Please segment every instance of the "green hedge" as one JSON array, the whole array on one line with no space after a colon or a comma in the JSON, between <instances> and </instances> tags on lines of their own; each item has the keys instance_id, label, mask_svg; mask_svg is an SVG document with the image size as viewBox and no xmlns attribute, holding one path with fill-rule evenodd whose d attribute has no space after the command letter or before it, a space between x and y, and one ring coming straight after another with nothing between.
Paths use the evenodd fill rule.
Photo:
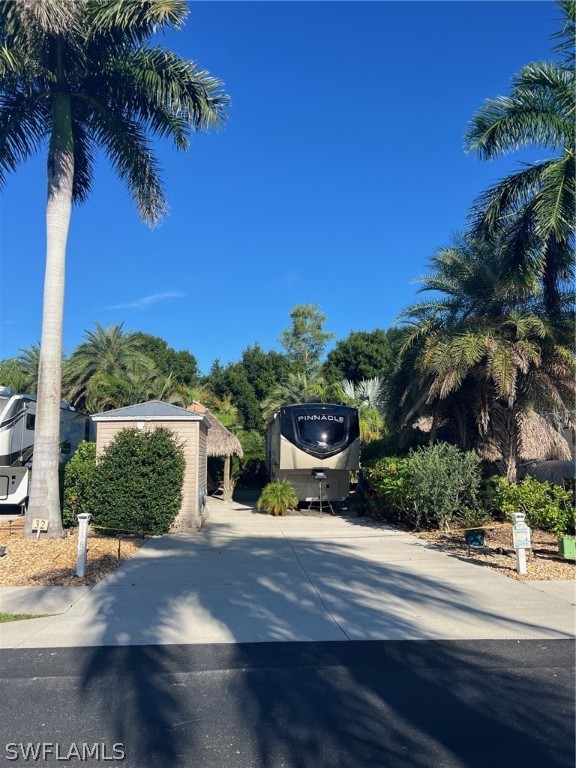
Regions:
<instances>
[{"instance_id":1,"label":"green hedge","mask_svg":"<svg viewBox=\"0 0 576 768\"><path fill-rule=\"evenodd\" d=\"M492 502L494 507L512 521L512 513L524 513L526 517L526 523L531 527L550 531L558 535L575 533L576 513L573 493L558 485L547 482L540 482L528 475L520 484L511 484L504 478L495 478L493 482Z\"/></svg>"},{"instance_id":2,"label":"green hedge","mask_svg":"<svg viewBox=\"0 0 576 768\"><path fill-rule=\"evenodd\" d=\"M113 530L159 534L167 532L174 521L181 506L185 463L183 447L177 442L171 430L159 427L153 430L124 429L118 433L97 462L94 480L94 503L92 524Z\"/></svg>"},{"instance_id":3,"label":"green hedge","mask_svg":"<svg viewBox=\"0 0 576 768\"><path fill-rule=\"evenodd\" d=\"M69 527L77 525L76 515L83 513L94 513L94 480L96 468L96 447L95 443L83 441L79 445L72 458L64 466L64 485L62 515L64 527Z\"/></svg>"}]
</instances>

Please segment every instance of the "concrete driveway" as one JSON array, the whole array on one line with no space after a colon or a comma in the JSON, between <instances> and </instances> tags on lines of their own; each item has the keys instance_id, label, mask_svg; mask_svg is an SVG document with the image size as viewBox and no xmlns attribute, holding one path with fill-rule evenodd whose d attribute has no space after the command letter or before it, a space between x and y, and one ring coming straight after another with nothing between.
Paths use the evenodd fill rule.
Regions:
<instances>
[{"instance_id":1,"label":"concrete driveway","mask_svg":"<svg viewBox=\"0 0 576 768\"><path fill-rule=\"evenodd\" d=\"M47 647L348 640L447 639L540 639L573 637L575 625L575 586L573 582L519 582L434 549L411 535L371 525L360 518L325 515L293 515L278 518L255 512L249 505L212 500L206 527L196 535L169 535L151 539L138 553L94 587L5 587L0 590L0 611L19 613L52 613L47 617L0 625L0 648Z\"/></svg>"}]
</instances>

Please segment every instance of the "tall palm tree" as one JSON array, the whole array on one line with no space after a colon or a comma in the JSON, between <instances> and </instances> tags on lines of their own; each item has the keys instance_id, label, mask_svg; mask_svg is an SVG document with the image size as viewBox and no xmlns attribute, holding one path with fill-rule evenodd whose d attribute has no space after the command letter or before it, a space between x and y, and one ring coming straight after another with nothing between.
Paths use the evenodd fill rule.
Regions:
<instances>
[{"instance_id":1,"label":"tall palm tree","mask_svg":"<svg viewBox=\"0 0 576 768\"><path fill-rule=\"evenodd\" d=\"M96 152L101 147L134 199L143 220L154 226L166 212L166 202L150 138L170 138L177 149L186 149L191 131L216 126L222 121L227 100L219 82L194 65L162 47L147 45L155 32L182 26L188 11L186 0L41 0L14 0L0 4L0 182L43 145L48 142L47 247L33 478L25 534L30 535L32 517L49 519L49 536L62 535L58 485L59 427L63 303L66 247L72 204L85 201L91 190Z\"/></svg>"},{"instance_id":2,"label":"tall palm tree","mask_svg":"<svg viewBox=\"0 0 576 768\"><path fill-rule=\"evenodd\" d=\"M139 336L132 332L124 331L122 323L104 329L99 323L95 323L95 330L85 332L84 337L85 341L75 349L63 367L63 384L68 397L73 405L79 405L86 399L92 379L100 374L121 379L129 373L133 374L144 373L148 375L155 371L153 361L141 351L142 344Z\"/></svg>"},{"instance_id":3,"label":"tall palm tree","mask_svg":"<svg viewBox=\"0 0 576 768\"><path fill-rule=\"evenodd\" d=\"M441 418L452 422L463 443L470 442L471 423L476 433L471 442L491 437L501 450L508 480L516 480L516 466L522 445L522 421L530 411L568 411L574 398L574 378L576 371L572 350L559 342L559 333L543 311L537 291L526 295L526 286L512 282L501 267L507 253L469 241L458 247L440 250L433 258L431 273L423 278L421 291L433 293L433 297L408 308L401 317L408 322L403 352L407 365L401 371L400 380L404 381L404 420L408 422L425 413L433 416L433 435L436 421ZM416 375L406 378L408 369L416 370Z\"/></svg>"},{"instance_id":4,"label":"tall palm tree","mask_svg":"<svg viewBox=\"0 0 576 768\"><path fill-rule=\"evenodd\" d=\"M465 138L465 148L483 159L491 159L523 147L533 146L551 151L554 155L539 162L526 165L519 171L503 179L479 197L473 209L473 232L476 237L499 238L505 233L508 241L508 251L513 267L538 274L542 280L547 311L555 315L561 314L561 289L573 278L576 177L575 155L576 151L574 120L576 112L576 82L574 64L574 29L576 17L576 0L562 0L559 4L564 16L562 29L555 35L562 41L555 49L564 56L559 62L540 62L527 64L514 79L510 96L487 100L473 117Z\"/></svg>"}]
</instances>

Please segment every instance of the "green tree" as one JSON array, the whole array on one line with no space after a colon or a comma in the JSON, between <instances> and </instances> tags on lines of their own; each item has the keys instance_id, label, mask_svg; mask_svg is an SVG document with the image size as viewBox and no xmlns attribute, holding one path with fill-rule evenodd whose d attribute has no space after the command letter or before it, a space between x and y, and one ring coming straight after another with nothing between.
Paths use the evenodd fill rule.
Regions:
<instances>
[{"instance_id":1,"label":"green tree","mask_svg":"<svg viewBox=\"0 0 576 768\"><path fill-rule=\"evenodd\" d=\"M253 347L248 347L242 351L241 363L245 370L248 381L253 388L257 400L261 402L270 394L274 387L286 379L291 370L291 365L286 356L275 351L264 352L257 342Z\"/></svg>"},{"instance_id":2,"label":"green tree","mask_svg":"<svg viewBox=\"0 0 576 768\"><path fill-rule=\"evenodd\" d=\"M562 290L573 279L576 177L574 116L576 109L576 85L574 63L574 30L576 15L576 3L572 0L562 0L559 4L564 16L563 27L557 35L561 41L557 48L563 58L557 62L537 62L526 65L513 80L511 96L487 100L474 116L465 137L465 148L483 159L491 159L526 146L534 146L552 152L553 156L532 164L523 164L521 170L506 177L479 197L474 209L474 236L497 240L504 234L508 241L507 253L512 267L537 274L542 279L545 305L548 312L558 316L562 311Z\"/></svg>"},{"instance_id":3,"label":"green tree","mask_svg":"<svg viewBox=\"0 0 576 768\"><path fill-rule=\"evenodd\" d=\"M283 405L302 403L305 398L315 398L322 402L333 402L342 400L342 392L340 384L328 384L324 378L318 374L309 376L303 373L290 373L286 380L276 386L262 404L263 421L268 422L276 411Z\"/></svg>"},{"instance_id":4,"label":"green tree","mask_svg":"<svg viewBox=\"0 0 576 768\"><path fill-rule=\"evenodd\" d=\"M37 392L40 348L38 345L32 345L28 348L20 349L20 354L14 358L5 360L0 363L0 381L2 385L11 387L15 392L35 394Z\"/></svg>"},{"instance_id":5,"label":"green tree","mask_svg":"<svg viewBox=\"0 0 576 768\"><path fill-rule=\"evenodd\" d=\"M38 387L40 356L40 345L32 345L28 348L20 349L20 354L17 358L20 368L25 378L25 387L27 392L36 394Z\"/></svg>"},{"instance_id":6,"label":"green tree","mask_svg":"<svg viewBox=\"0 0 576 768\"><path fill-rule=\"evenodd\" d=\"M324 331L325 316L317 305L307 304L301 304L293 308L289 315L291 322L290 327L282 332L279 340L286 353L288 359L292 362L296 372L310 376L318 372L319 365L327 342L334 338L334 334Z\"/></svg>"},{"instance_id":7,"label":"green tree","mask_svg":"<svg viewBox=\"0 0 576 768\"><path fill-rule=\"evenodd\" d=\"M76 405L83 404L88 396L92 381L98 376L100 384L104 377L112 377L121 381L130 373L137 375L144 372L148 374L156 373L153 362L142 350L141 341L135 333L123 330L123 323L105 329L99 323L95 323L95 329L84 333L85 341L76 348L64 367L63 377L65 390L72 403Z\"/></svg>"},{"instance_id":8,"label":"green tree","mask_svg":"<svg viewBox=\"0 0 576 768\"><path fill-rule=\"evenodd\" d=\"M7 175L48 141L48 186L46 216L47 237L46 264L33 476L25 533L30 536L32 517L49 519L49 536L62 536L58 480L63 306L66 247L72 204L86 201L92 185L97 149L102 148L138 206L141 217L152 225L159 223L167 208L151 138L169 138L178 149L186 149L191 131L214 126L221 122L227 101L218 81L163 47L146 45L157 31L180 28L189 10L184 0L49 0L38 2L16 0L0 4L0 182L3 186Z\"/></svg>"},{"instance_id":9,"label":"green tree","mask_svg":"<svg viewBox=\"0 0 576 768\"><path fill-rule=\"evenodd\" d=\"M376 329L370 332L364 331L353 332L346 338L337 342L334 348L328 354L322 368L323 374L328 381L339 381L346 379L356 382L376 378L386 381L394 365L395 358L394 339L398 332L395 328L388 331Z\"/></svg>"},{"instance_id":10,"label":"green tree","mask_svg":"<svg viewBox=\"0 0 576 768\"><path fill-rule=\"evenodd\" d=\"M384 426L382 411L384 404L384 392L383 383L377 378L360 380L357 384L350 380L345 379L341 382L343 403L358 408L360 434L361 440L364 444L381 438Z\"/></svg>"},{"instance_id":11,"label":"green tree","mask_svg":"<svg viewBox=\"0 0 576 768\"><path fill-rule=\"evenodd\" d=\"M102 372L94 375L88 384L85 403L88 412L94 413L135 404L152 400L158 400L185 407L189 399L188 394L188 388L176 381L170 376L158 375L155 371L151 371L128 367L121 375Z\"/></svg>"},{"instance_id":12,"label":"green tree","mask_svg":"<svg viewBox=\"0 0 576 768\"><path fill-rule=\"evenodd\" d=\"M407 324L403 363L397 373L401 380L411 366L417 372L406 380L412 391L409 397L406 389L399 399L400 408L405 410L404 421L412 421L427 410L436 419L453 420L465 416L474 423L479 438L491 438L501 451L508 481L516 480L516 467L522 444L522 420L529 411L568 411L573 401L575 368L573 351L557 341L558 329L546 318L537 293L525 296L525 288L506 277L502 265L508 253L482 243L467 241L456 247L440 250L431 261L431 273L421 279L423 292L432 292L432 298L409 307L402 315Z\"/></svg>"},{"instance_id":13,"label":"green tree","mask_svg":"<svg viewBox=\"0 0 576 768\"><path fill-rule=\"evenodd\" d=\"M152 360L157 371L165 376L170 376L176 381L188 387L194 387L198 381L198 366L196 358L187 350L175 351L163 338L136 331L133 338L139 342L141 351Z\"/></svg>"},{"instance_id":14,"label":"green tree","mask_svg":"<svg viewBox=\"0 0 576 768\"><path fill-rule=\"evenodd\" d=\"M220 400L224 400L227 396L231 396L233 403L237 408L241 418L241 425L244 430L262 430L262 420L259 403L253 388L248 379L245 369L241 363L230 363L224 368L218 360L214 360L211 370L204 383Z\"/></svg>"},{"instance_id":15,"label":"green tree","mask_svg":"<svg viewBox=\"0 0 576 768\"><path fill-rule=\"evenodd\" d=\"M10 387L16 393L24 393L28 391L27 382L27 378L23 371L20 363L17 358L6 358L0 362L0 386Z\"/></svg>"}]
</instances>

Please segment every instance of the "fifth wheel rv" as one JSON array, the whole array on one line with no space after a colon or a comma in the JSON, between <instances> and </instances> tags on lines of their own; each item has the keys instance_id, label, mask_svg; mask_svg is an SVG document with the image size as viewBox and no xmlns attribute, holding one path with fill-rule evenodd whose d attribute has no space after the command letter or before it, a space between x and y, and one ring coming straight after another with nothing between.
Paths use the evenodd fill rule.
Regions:
<instances>
[{"instance_id":1,"label":"fifth wheel rv","mask_svg":"<svg viewBox=\"0 0 576 768\"><path fill-rule=\"evenodd\" d=\"M27 502L34 443L34 436L36 405L36 396L27 394L15 394L9 387L0 387L0 506L9 505L17 505L24 509ZM60 432L61 436L60 455L61 462L67 461L73 454L77 446L85 438L86 417L76 412L74 408L62 402L60 413Z\"/></svg>"},{"instance_id":2,"label":"fifth wheel rv","mask_svg":"<svg viewBox=\"0 0 576 768\"><path fill-rule=\"evenodd\" d=\"M358 413L356 408L336 404L305 403L281 407L268 425L266 436L266 459L268 475L271 480L288 479L294 487L299 502L314 502L319 496L318 477L323 476L324 484L322 493L326 501L339 503L345 500L349 493L351 471L359 470L360 443Z\"/></svg>"}]
</instances>

